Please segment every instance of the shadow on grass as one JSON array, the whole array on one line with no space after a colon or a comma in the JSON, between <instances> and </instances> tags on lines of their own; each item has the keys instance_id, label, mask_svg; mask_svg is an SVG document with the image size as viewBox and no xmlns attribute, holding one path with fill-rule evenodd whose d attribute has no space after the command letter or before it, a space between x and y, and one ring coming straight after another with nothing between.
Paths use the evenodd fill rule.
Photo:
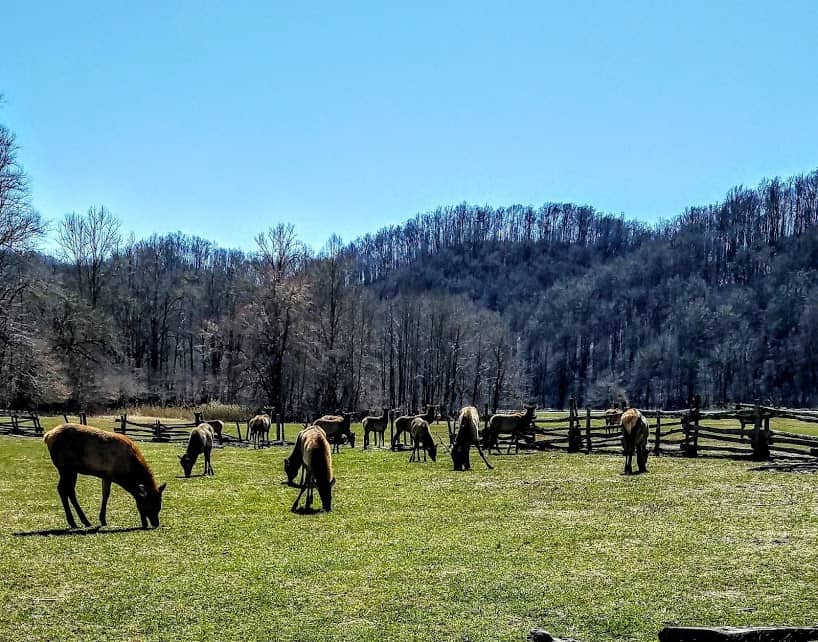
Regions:
<instances>
[{"instance_id":1,"label":"shadow on grass","mask_svg":"<svg viewBox=\"0 0 818 642\"><path fill-rule=\"evenodd\" d=\"M323 512L322 509L312 508L308 508L301 506L292 511L294 514L305 515L312 515L317 514Z\"/></svg>"},{"instance_id":2,"label":"shadow on grass","mask_svg":"<svg viewBox=\"0 0 818 642\"><path fill-rule=\"evenodd\" d=\"M56 529L48 529L35 531L21 532L15 532L12 536L19 537L42 536L76 536L99 535L125 533L145 530L138 526L133 527L111 528L96 526L83 529L72 529L68 528Z\"/></svg>"}]
</instances>

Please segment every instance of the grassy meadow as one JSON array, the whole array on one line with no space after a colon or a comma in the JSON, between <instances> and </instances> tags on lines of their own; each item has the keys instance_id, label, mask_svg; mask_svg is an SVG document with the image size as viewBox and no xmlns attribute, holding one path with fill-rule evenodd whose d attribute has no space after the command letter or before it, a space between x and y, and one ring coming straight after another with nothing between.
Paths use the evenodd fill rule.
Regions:
<instances>
[{"instance_id":1,"label":"grassy meadow","mask_svg":"<svg viewBox=\"0 0 818 642\"><path fill-rule=\"evenodd\" d=\"M282 484L285 449L224 448L213 452L214 477L180 478L179 445L140 444L159 481L168 481L160 529L142 532L132 498L114 486L105 529L68 532L56 489L57 474L40 439L0 437L0 640L523 640L534 625L583 640L654 640L663 624L814 624L818 590L818 478L814 476L750 471L751 463L711 459L651 458L648 476L622 477L619 456L537 453L491 457L497 469L489 472L473 452L473 472L455 473L444 450L436 463L408 464L408 453L345 448L334 460L337 483L332 514L296 515L288 511L297 491ZM80 477L77 496L92 522L97 523L101 484L94 478Z\"/></svg>"}]
</instances>

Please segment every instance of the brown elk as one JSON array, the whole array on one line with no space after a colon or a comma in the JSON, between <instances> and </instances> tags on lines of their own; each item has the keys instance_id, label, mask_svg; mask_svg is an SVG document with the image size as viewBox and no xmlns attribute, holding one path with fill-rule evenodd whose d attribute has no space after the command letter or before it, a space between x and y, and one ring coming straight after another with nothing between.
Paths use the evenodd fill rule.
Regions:
<instances>
[{"instance_id":1,"label":"brown elk","mask_svg":"<svg viewBox=\"0 0 818 642\"><path fill-rule=\"evenodd\" d=\"M58 491L70 529L77 527L69 505L70 501L82 523L87 527L90 523L79 505L75 491L78 474L95 476L102 480L102 501L99 516L101 525L106 526L106 510L112 482L119 485L134 497L141 520L142 528L148 528L148 522L155 527L160 526L159 516L165 484L157 487L156 481L144 458L132 440L125 436L88 426L68 423L60 425L44 434L44 440L52 460L59 473Z\"/></svg>"},{"instance_id":2,"label":"brown elk","mask_svg":"<svg viewBox=\"0 0 818 642\"><path fill-rule=\"evenodd\" d=\"M319 426L324 429L327 439L332 445L332 452L339 453L342 440L346 438L353 449L355 442L355 433L351 431L350 427L351 417L351 413L342 413L339 415L325 415L315 421L314 425Z\"/></svg>"},{"instance_id":3,"label":"brown elk","mask_svg":"<svg viewBox=\"0 0 818 642\"><path fill-rule=\"evenodd\" d=\"M622 409L620 409L616 403L610 408L604 411L604 416L606 431L609 435L613 430L613 428L619 424L623 413Z\"/></svg>"},{"instance_id":4,"label":"brown elk","mask_svg":"<svg viewBox=\"0 0 818 642\"><path fill-rule=\"evenodd\" d=\"M635 452L636 456L639 474L647 472L649 425L643 414L635 408L629 408L623 412L620 422L622 426L622 436L625 459L624 473L628 475L632 474L632 459Z\"/></svg>"},{"instance_id":5,"label":"brown elk","mask_svg":"<svg viewBox=\"0 0 818 642\"><path fill-rule=\"evenodd\" d=\"M389 422L388 410L383 407L381 416L368 416L363 418L362 425L364 432L364 443L363 448L367 449L369 445L369 433L372 432L375 436L375 446L383 446L385 430Z\"/></svg>"},{"instance_id":6,"label":"brown elk","mask_svg":"<svg viewBox=\"0 0 818 642\"><path fill-rule=\"evenodd\" d=\"M219 444L223 444L223 440L224 422L220 420L205 420L204 424L205 423L209 424L213 430L214 435L219 440Z\"/></svg>"},{"instance_id":7,"label":"brown elk","mask_svg":"<svg viewBox=\"0 0 818 642\"><path fill-rule=\"evenodd\" d=\"M191 431L188 442L185 454L179 457L179 460L186 478L190 477L192 469L200 453L204 455L204 468L203 475L215 475L211 462L211 453L215 437L212 425L208 422L202 423Z\"/></svg>"},{"instance_id":8,"label":"brown elk","mask_svg":"<svg viewBox=\"0 0 818 642\"><path fill-rule=\"evenodd\" d=\"M524 405L525 411L520 411L510 414L496 414L491 417L489 421L488 427L484 435L484 441L486 446L489 451L494 447L500 454L499 445L499 437L502 435L507 435L513 438L513 444L518 451L519 448L518 443L521 433L530 427L531 422L534 417L536 405ZM510 442L506 453L510 453L512 443Z\"/></svg>"},{"instance_id":9,"label":"brown elk","mask_svg":"<svg viewBox=\"0 0 818 642\"><path fill-rule=\"evenodd\" d=\"M406 431L410 431L413 420L419 418L425 420L428 424L435 420L438 406L427 404L425 413L420 415L408 415L398 417L395 421L395 430L391 444L391 450L397 450L398 440L401 434Z\"/></svg>"},{"instance_id":10,"label":"brown elk","mask_svg":"<svg viewBox=\"0 0 818 642\"><path fill-rule=\"evenodd\" d=\"M326 434L320 426L309 426L299 433L294 450L290 457L285 460L285 471L288 477L288 483L291 483L300 467L302 471L299 493L291 508L291 512L296 512L302 495L306 492L305 510L309 510L312 505L314 488L317 486L323 509L327 512L331 512L332 498L332 487L335 483L333 472L330 446Z\"/></svg>"},{"instance_id":11,"label":"brown elk","mask_svg":"<svg viewBox=\"0 0 818 642\"><path fill-rule=\"evenodd\" d=\"M423 460L426 461L427 451L433 462L436 461L437 447L430 431L429 424L426 420L420 417L417 417L412 420L410 427L410 431L413 447L409 462L420 461L420 451L423 450Z\"/></svg>"},{"instance_id":12,"label":"brown elk","mask_svg":"<svg viewBox=\"0 0 818 642\"><path fill-rule=\"evenodd\" d=\"M262 437L265 443L269 444L269 435L271 420L269 414L261 414L255 416L248 421L248 435L250 442L254 444L254 448L260 448L262 445Z\"/></svg>"},{"instance_id":13,"label":"brown elk","mask_svg":"<svg viewBox=\"0 0 818 642\"><path fill-rule=\"evenodd\" d=\"M482 450L479 437L479 414L476 408L472 406L462 408L456 422L456 429L452 439L452 448L451 455L455 471L464 470L470 470L470 449L473 444L489 469L493 469Z\"/></svg>"}]
</instances>

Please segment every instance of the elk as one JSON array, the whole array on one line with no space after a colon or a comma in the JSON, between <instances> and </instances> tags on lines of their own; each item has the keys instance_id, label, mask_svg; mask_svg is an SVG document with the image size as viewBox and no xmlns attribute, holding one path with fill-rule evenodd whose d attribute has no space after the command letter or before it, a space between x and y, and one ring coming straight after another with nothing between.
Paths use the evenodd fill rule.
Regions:
<instances>
[{"instance_id":1,"label":"elk","mask_svg":"<svg viewBox=\"0 0 818 642\"><path fill-rule=\"evenodd\" d=\"M340 415L325 415L315 421L314 425L319 426L324 429L327 438L333 446L333 452L340 453L340 443L345 436L353 449L355 442L355 434L350 430L351 413L343 413Z\"/></svg>"},{"instance_id":2,"label":"elk","mask_svg":"<svg viewBox=\"0 0 818 642\"><path fill-rule=\"evenodd\" d=\"M410 427L410 431L413 447L409 462L420 461L420 451L423 450L423 460L426 461L427 451L433 462L436 461L437 447L431 434L428 421L420 417L415 417L412 421Z\"/></svg>"},{"instance_id":3,"label":"elk","mask_svg":"<svg viewBox=\"0 0 818 642\"><path fill-rule=\"evenodd\" d=\"M613 431L613 427L617 426L620 422L623 412L616 403L610 408L604 411L604 416L606 431L607 435Z\"/></svg>"},{"instance_id":4,"label":"elk","mask_svg":"<svg viewBox=\"0 0 818 642\"><path fill-rule=\"evenodd\" d=\"M536 405L524 405L525 412L519 411L508 415L500 414L496 414L491 417L484 438L487 449L490 451L493 446L500 454L498 439L500 435L508 435L514 438L513 443L517 451L519 449L518 440L521 432L528 428L534 416ZM509 443L507 454L510 453L512 443Z\"/></svg>"},{"instance_id":5,"label":"elk","mask_svg":"<svg viewBox=\"0 0 818 642\"><path fill-rule=\"evenodd\" d=\"M398 417L395 421L395 430L391 444L391 450L396 450L399 438L402 433L406 431L410 431L413 420L417 418L423 419L428 423L434 422L436 415L436 410L438 406L427 404L425 413L420 415L409 415Z\"/></svg>"},{"instance_id":6,"label":"elk","mask_svg":"<svg viewBox=\"0 0 818 642\"><path fill-rule=\"evenodd\" d=\"M188 442L187 448L185 454L180 456L179 460L186 478L190 477L192 469L199 455L203 453L204 457L204 468L203 475L215 475L211 462L211 453L215 436L210 422L202 423L191 431Z\"/></svg>"},{"instance_id":7,"label":"elk","mask_svg":"<svg viewBox=\"0 0 818 642\"><path fill-rule=\"evenodd\" d=\"M468 406L461 409L456 422L456 431L452 438L452 448L451 455L455 471L471 469L470 462L470 447L474 445L488 468L493 469L482 450L479 438L479 414L476 408L472 406Z\"/></svg>"},{"instance_id":8,"label":"elk","mask_svg":"<svg viewBox=\"0 0 818 642\"><path fill-rule=\"evenodd\" d=\"M148 529L148 521L154 527L158 527L163 493L167 484L158 486L151 470L133 441L128 437L89 426L67 423L48 431L43 437L53 463L59 472L58 491L70 529L77 527L69 505L70 501L84 526L89 527L90 523L79 505L75 491L78 474L95 476L102 480L102 498L99 519L102 526L106 525L106 510L112 482L119 485L134 497L141 520L142 528Z\"/></svg>"},{"instance_id":9,"label":"elk","mask_svg":"<svg viewBox=\"0 0 818 642\"><path fill-rule=\"evenodd\" d=\"M271 420L269 414L261 414L255 416L248 421L248 435L250 442L254 444L254 448L261 448L262 436L264 436L265 443L269 443L269 435Z\"/></svg>"},{"instance_id":10,"label":"elk","mask_svg":"<svg viewBox=\"0 0 818 642\"><path fill-rule=\"evenodd\" d=\"M223 444L223 440L224 422L220 420L207 420L203 423L206 423L210 425L216 438L219 440L219 444Z\"/></svg>"},{"instance_id":11,"label":"elk","mask_svg":"<svg viewBox=\"0 0 818 642\"><path fill-rule=\"evenodd\" d=\"M635 408L629 408L623 412L621 419L623 448L625 457L624 474L628 475L632 474L632 459L635 452L636 455L639 473L647 472L649 424L643 414Z\"/></svg>"},{"instance_id":12,"label":"elk","mask_svg":"<svg viewBox=\"0 0 818 642\"><path fill-rule=\"evenodd\" d=\"M302 473L299 493L291 508L291 512L297 512L299 501L306 490L305 510L309 510L312 505L314 488L317 486L323 509L327 512L331 512L332 496L332 487L335 483L333 472L330 446L325 432L321 427L313 425L308 427L299 433L293 453L290 457L285 460L285 469L290 484L299 467L296 463L299 458Z\"/></svg>"},{"instance_id":13,"label":"elk","mask_svg":"<svg viewBox=\"0 0 818 642\"><path fill-rule=\"evenodd\" d=\"M375 436L375 443L376 447L380 444L381 448L384 444L384 436L385 430L389 422L388 410L383 407L381 416L368 416L363 419L362 424L364 432L364 444L363 448L367 449L369 445L369 433L372 432Z\"/></svg>"}]
</instances>

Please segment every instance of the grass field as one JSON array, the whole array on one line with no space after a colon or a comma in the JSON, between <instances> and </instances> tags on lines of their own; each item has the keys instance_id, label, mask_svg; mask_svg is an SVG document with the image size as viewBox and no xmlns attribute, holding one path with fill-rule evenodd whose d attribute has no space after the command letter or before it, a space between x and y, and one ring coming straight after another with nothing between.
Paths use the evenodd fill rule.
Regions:
<instances>
[{"instance_id":1,"label":"grass field","mask_svg":"<svg viewBox=\"0 0 818 642\"><path fill-rule=\"evenodd\" d=\"M488 472L473 454L474 471L455 474L444 451L437 463L407 464L408 454L344 449L334 460L337 482L332 514L295 515L288 512L296 491L281 484L284 449L220 449L212 456L216 477L179 479L178 445L141 444L160 481L168 481L161 529L142 532L132 498L116 486L109 505L107 529L67 535L56 487L56 473L40 440L0 437L0 640L523 640L531 626L542 625L556 633L585 640L653 640L663 624L814 624L818 593L818 476L752 472L745 462L651 457L648 476L622 477L620 457L539 453L491 458L498 468ZM99 480L80 477L77 497L94 523L100 500Z\"/></svg>"}]
</instances>

